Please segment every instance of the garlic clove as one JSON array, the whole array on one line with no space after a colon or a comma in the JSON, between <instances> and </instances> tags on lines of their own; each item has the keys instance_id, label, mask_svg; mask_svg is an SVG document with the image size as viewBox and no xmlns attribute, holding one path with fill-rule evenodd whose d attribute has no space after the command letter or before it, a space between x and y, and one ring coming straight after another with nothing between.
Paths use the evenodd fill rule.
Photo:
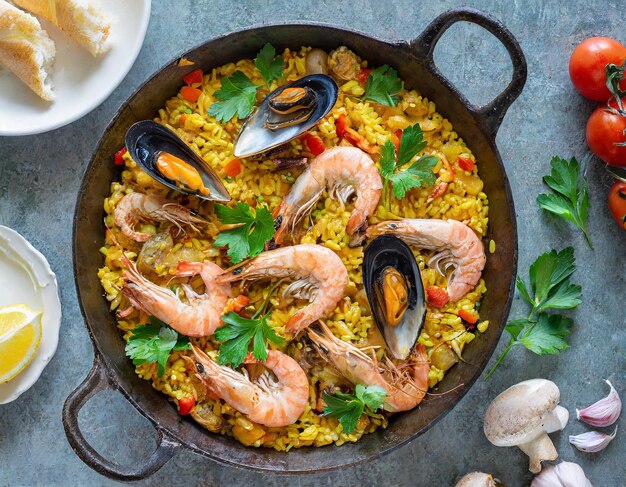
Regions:
<instances>
[{"instance_id":1,"label":"garlic clove","mask_svg":"<svg viewBox=\"0 0 626 487\"><path fill-rule=\"evenodd\" d=\"M611 441L615 438L617 430L617 426L614 432L610 435L597 431L593 431L574 436L569 436L569 442L579 450L588 453L595 453L601 451L606 448Z\"/></svg>"},{"instance_id":2,"label":"garlic clove","mask_svg":"<svg viewBox=\"0 0 626 487\"><path fill-rule=\"evenodd\" d=\"M610 382L611 381L605 380L610 387L610 392L608 396L585 408L577 411L577 418L582 421L593 426L600 427L610 426L616 422L619 417L621 411L622 405L619 395Z\"/></svg>"},{"instance_id":3,"label":"garlic clove","mask_svg":"<svg viewBox=\"0 0 626 487\"><path fill-rule=\"evenodd\" d=\"M593 487L591 483L586 477L584 472L580 466L571 462L563 462L557 465L545 467L539 475L535 476L530 487Z\"/></svg>"}]
</instances>

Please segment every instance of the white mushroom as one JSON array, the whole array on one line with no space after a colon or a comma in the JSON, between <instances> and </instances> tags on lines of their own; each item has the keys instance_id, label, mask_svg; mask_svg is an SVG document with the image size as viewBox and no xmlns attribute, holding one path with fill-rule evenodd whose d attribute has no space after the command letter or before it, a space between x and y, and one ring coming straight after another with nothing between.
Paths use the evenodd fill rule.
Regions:
<instances>
[{"instance_id":1,"label":"white mushroom","mask_svg":"<svg viewBox=\"0 0 626 487\"><path fill-rule=\"evenodd\" d=\"M467 474L459 480L455 487L496 487L497 484L492 475L479 472L473 472Z\"/></svg>"},{"instance_id":2,"label":"white mushroom","mask_svg":"<svg viewBox=\"0 0 626 487\"><path fill-rule=\"evenodd\" d=\"M558 459L558 454L548 434L563 429L568 422L569 414L566 409L558 405L560 394L558 387L552 382L544 379L534 379L519 383L507 389L494 399L487 409L484 422L484 432L488 440L496 446L506 447L517 446L529 456L529 470L534 473L541 472L541 461Z\"/></svg>"}]
</instances>

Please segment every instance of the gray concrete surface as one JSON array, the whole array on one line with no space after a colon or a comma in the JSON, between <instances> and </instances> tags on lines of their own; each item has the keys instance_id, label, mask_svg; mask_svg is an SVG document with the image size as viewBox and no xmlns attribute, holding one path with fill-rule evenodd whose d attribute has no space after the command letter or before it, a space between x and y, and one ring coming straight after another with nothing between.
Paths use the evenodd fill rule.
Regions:
<instances>
[{"instance_id":1,"label":"gray concrete surface","mask_svg":"<svg viewBox=\"0 0 626 487\"><path fill-rule=\"evenodd\" d=\"M626 392L624 317L624 252L626 236L610 218L605 203L610 181L597 160L591 159L588 171L592 206L588 223L596 249L590 252L578 230L541 213L534 202L552 155L588 157L583 126L594 105L575 94L567 76L567 62L574 45L588 36L602 34L626 41L618 0L592 0L563 2L486 0L471 5L499 17L519 40L528 58L529 76L525 91L509 112L498 134L498 144L512 184L520 233L520 269L524 272L540 251L574 245L579 267L574 279L583 285L584 303L571 315L575 320L570 349L555 357L538 357L524 350L514 350L489 382L479 381L451 413L417 441L375 462L333 474L293 478L279 477L223 467L183 450L158 473L140 485L357 485L450 486L463 473L478 469L495 473L511 487L530 484L526 458L516 449L493 448L482 435L482 416L489 401L507 386L524 379L546 376L561 387L562 402L571 412L602 397L607 392L601 378L610 378L622 395ZM263 0L245 1L155 0L146 42L133 69L113 95L96 110L72 125L37 137L0 138L0 223L20 231L47 256L60 282L64 316L58 352L38 383L15 403L0 407L0 485L110 485L115 484L87 468L72 452L63 433L60 416L63 400L88 372L92 359L91 344L79 313L71 267L71 222L76 190L99 135L123 100L149 75L176 54L212 36L252 24L281 20L315 20L347 26L390 39L412 39L439 13L466 2L451 0L433 2L360 0L352 2L323 0L296 2ZM499 43L477 26L456 25L441 41L436 54L441 69L475 102L487 102L508 82L511 66ZM154 437L150 426L119 396L107 392L90 401L80 418L86 435L98 450L120 463L142 462L154 448ZM573 419L563 434L553 435L562 459L581 463L595 487L626 485L626 420L622 417L617 438L603 454L589 455L573 450L566 437L587 430ZM511 317L523 316L527 308L516 298Z\"/></svg>"}]
</instances>

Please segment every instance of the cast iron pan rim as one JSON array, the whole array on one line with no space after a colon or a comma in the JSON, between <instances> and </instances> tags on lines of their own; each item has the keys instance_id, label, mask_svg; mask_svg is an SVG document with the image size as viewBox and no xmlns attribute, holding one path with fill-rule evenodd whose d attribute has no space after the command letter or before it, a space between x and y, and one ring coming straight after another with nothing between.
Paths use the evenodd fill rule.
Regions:
<instances>
[{"instance_id":1,"label":"cast iron pan rim","mask_svg":"<svg viewBox=\"0 0 626 487\"><path fill-rule=\"evenodd\" d=\"M418 435L408 438L368 456L355 461L319 468L315 470L284 470L271 467L242 465L221 457L216 457L163 426L159 425L158 419L138 405L132 396L121 383L115 368L104 354L100 352L98 341L92 331L92 324L87 320L77 276L77 232L79 207L86 189L89 173L94 170L94 162L99 151L104 136L120 117L122 112L135 97L143 90L145 86L158 76L171 64L192 53L207 44L249 31L262 31L275 28L298 26L328 29L354 35L402 49L409 56L416 56L408 42L399 40L390 41L356 30L348 29L326 23L314 21L310 22L288 22L268 24L257 24L208 39L174 57L160 67L126 98L105 129L87 166L77 197L73 222L73 257L74 277L80 309L94 348L94 358L101 360L103 371L112 387L117 390L145 417L182 446L223 465L283 475L298 474L310 474L335 471L344 467L369 463L413 441ZM495 135L486 130L483 120L470 108L474 107L460 91L453 85L432 65L429 69L438 80L455 94L466 108L470 111L478 123L496 157L496 162L502 169L505 196L510 204L511 213L515 217L515 211L510 184L495 142ZM420 435L426 432L456 406L482 374L475 375L460 388L454 391L459 396L455 404L439 415L420 431ZM514 239L512 254L514 264L512 270L513 276L516 276L518 261L518 236L516 219L512 218L511 222ZM504 327L500 325L497 331L497 339L484 356L485 357L477 367L483 370L496 348ZM503 306L503 316L508 316L514 296L515 280L512 278L507 299ZM492 17L473 9L460 9L455 12L474 12L484 17Z\"/></svg>"}]
</instances>

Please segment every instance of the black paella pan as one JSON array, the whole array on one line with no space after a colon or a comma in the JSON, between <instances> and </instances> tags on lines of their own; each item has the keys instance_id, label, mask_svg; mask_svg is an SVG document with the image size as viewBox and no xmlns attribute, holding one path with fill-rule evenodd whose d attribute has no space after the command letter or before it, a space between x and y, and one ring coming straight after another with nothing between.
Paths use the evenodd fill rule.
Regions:
<instances>
[{"instance_id":1,"label":"black paella pan","mask_svg":"<svg viewBox=\"0 0 626 487\"><path fill-rule=\"evenodd\" d=\"M66 400L62 413L65 430L72 448L85 463L100 473L119 480L135 480L149 476L166 463L182 447L222 463L258 470L282 473L310 473L332 470L373 460L416 438L455 406L481 374L496 346L508 314L513 294L517 262L517 237L514 207L507 177L495 144L495 136L506 111L522 90L528 74L525 59L518 42L499 21L474 9L450 10L437 18L412 42L389 42L361 33L320 24L290 24L255 27L232 33L207 42L184 54L195 66L182 68L173 60L142 85L123 105L104 132L85 174L77 200L73 233L74 271L80 306L94 346L94 365L88 376ZM112 156L123 145L125 132L136 121L153 118L159 107L178 92L183 75L199 66L206 70L243 58L251 58L268 41L279 50L309 45L329 50L344 44L374 65L389 64L397 69L409 88L415 88L437 104L438 112L447 117L475 155L490 203L488 240L497 241L497 251L488 257L483 276L488 290L481 304L481 316L493 324L467 348L464 355L468 363L460 363L448 371L437 392L455 389L452 393L426 399L414 410L392 416L388 428L365 436L358 443L315 448L294 449L287 453L267 449L246 447L229 437L210 433L191 420L183 418L165 397L136 375L131 361L125 357L124 344L105 300L97 274L101 262L98 257L104 234L102 201L109 193L109 186L116 174ZM494 100L483 106L474 106L445 79L434 64L433 53L438 39L453 23L467 21L481 26L498 38L506 48L512 60L513 74L511 82ZM78 413L88 399L103 389L117 390L154 425L158 435L157 448L144 465L120 466L105 459L85 440L78 426Z\"/></svg>"}]
</instances>

